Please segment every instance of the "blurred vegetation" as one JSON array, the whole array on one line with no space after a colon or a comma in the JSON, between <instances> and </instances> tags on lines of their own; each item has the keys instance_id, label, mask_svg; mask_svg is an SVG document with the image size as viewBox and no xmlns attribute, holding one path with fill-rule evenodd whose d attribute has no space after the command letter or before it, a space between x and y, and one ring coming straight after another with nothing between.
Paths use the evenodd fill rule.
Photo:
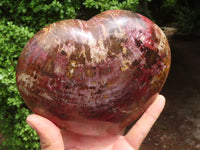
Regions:
<instances>
[{"instance_id":1,"label":"blurred vegetation","mask_svg":"<svg viewBox=\"0 0 200 150\"><path fill-rule=\"evenodd\" d=\"M1 147L16 150L31 150L40 149L39 144L39 140L36 134L25 122L27 115L31 113L22 100L17 90L15 78L15 71L17 63L17 60L24 46L35 33L48 24L61 20L71 18L88 19L97 14L105 10L114 9L124 9L139 12L155 21L155 22L161 26L166 25L172 25L178 27L182 33L190 33L197 32L200 28L200 9L199 11L200 1L196 0L121 0L48 0L1 0L0 4L0 79L0 130L4 137L4 141Z\"/></svg>"},{"instance_id":2,"label":"blurred vegetation","mask_svg":"<svg viewBox=\"0 0 200 150\"><path fill-rule=\"evenodd\" d=\"M152 19L155 19L155 22L161 26L173 26L178 28L181 33L186 34L192 34L198 32L200 32L200 1L198 0L152 0L150 4L149 2L149 9L151 16Z\"/></svg>"}]
</instances>

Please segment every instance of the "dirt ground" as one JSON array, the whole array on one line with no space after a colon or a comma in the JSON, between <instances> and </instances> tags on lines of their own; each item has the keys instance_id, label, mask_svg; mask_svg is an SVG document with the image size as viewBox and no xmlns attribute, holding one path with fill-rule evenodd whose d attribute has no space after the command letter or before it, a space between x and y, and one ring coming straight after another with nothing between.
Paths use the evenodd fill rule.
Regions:
<instances>
[{"instance_id":1,"label":"dirt ground","mask_svg":"<svg viewBox=\"0 0 200 150\"><path fill-rule=\"evenodd\" d=\"M165 109L145 140L142 145L141 150L200 150L200 39L186 40L171 39L170 42L172 54L172 61L171 70L167 81L161 93L165 96L167 101Z\"/></svg>"}]
</instances>

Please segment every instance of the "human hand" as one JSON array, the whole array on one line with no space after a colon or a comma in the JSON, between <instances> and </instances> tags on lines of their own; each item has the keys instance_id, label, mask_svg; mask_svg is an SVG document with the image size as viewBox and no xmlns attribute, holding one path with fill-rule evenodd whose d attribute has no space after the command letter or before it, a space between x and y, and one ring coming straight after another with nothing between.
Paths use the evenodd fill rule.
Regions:
<instances>
[{"instance_id":1,"label":"human hand","mask_svg":"<svg viewBox=\"0 0 200 150\"><path fill-rule=\"evenodd\" d=\"M159 95L158 96L155 100L144 113L141 117L125 136L118 135L116 136L96 137L80 135L76 134L66 131L61 130L53 123L47 119L38 115L34 114L28 116L27 118L27 122L37 133L40 138L41 150L123 150L136 150L138 149L153 125L159 116L163 109L165 104L165 99L163 96Z\"/></svg>"}]
</instances>

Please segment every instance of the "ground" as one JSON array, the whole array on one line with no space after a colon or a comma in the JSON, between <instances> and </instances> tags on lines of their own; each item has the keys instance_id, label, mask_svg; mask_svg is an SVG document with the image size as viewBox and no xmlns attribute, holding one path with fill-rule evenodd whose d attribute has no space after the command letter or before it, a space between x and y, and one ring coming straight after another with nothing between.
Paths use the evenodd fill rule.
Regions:
<instances>
[{"instance_id":1,"label":"ground","mask_svg":"<svg viewBox=\"0 0 200 150\"><path fill-rule=\"evenodd\" d=\"M165 96L167 101L166 106L163 112L153 128L152 129L145 140L142 145L141 150L200 150L200 39L189 39L185 40L175 39L171 39L170 42L172 54L172 61L171 70L169 76L165 85L161 93Z\"/></svg>"}]
</instances>

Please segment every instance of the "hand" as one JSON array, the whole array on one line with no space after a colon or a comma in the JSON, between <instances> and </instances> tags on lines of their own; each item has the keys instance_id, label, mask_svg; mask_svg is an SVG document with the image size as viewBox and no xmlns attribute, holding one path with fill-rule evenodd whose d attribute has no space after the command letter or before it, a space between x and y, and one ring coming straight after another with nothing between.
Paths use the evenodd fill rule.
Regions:
<instances>
[{"instance_id":1,"label":"hand","mask_svg":"<svg viewBox=\"0 0 200 150\"><path fill-rule=\"evenodd\" d=\"M125 136L116 135L118 136L95 137L80 135L79 135L69 132L61 130L53 123L45 118L35 114L29 115L27 118L27 123L36 131L40 138L41 149L44 150L123 150L135 150L139 149L140 146L146 136L164 108L165 103L165 99L163 96L159 95L151 105L144 113L142 116L130 130Z\"/></svg>"}]
</instances>

